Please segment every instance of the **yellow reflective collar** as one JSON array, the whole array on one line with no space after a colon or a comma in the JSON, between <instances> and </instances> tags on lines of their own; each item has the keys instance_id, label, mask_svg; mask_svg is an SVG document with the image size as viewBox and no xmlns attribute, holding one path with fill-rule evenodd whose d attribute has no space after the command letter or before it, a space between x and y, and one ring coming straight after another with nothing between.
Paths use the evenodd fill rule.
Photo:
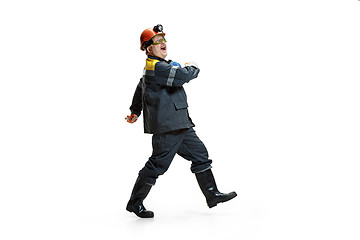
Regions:
<instances>
[{"instance_id":1,"label":"yellow reflective collar","mask_svg":"<svg viewBox=\"0 0 360 240\"><path fill-rule=\"evenodd\" d=\"M155 70L155 66L158 61L159 63L159 60L148 58L146 60L146 65L144 69L147 70L153 70L153 71Z\"/></svg>"}]
</instances>

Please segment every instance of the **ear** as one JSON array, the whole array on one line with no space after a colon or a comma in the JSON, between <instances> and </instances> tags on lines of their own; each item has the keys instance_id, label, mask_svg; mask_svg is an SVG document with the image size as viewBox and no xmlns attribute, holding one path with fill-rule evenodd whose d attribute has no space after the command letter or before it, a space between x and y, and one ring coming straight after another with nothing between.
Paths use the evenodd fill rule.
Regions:
<instances>
[{"instance_id":1,"label":"ear","mask_svg":"<svg viewBox=\"0 0 360 240\"><path fill-rule=\"evenodd\" d=\"M151 45L146 48L147 52L152 52L152 45Z\"/></svg>"}]
</instances>

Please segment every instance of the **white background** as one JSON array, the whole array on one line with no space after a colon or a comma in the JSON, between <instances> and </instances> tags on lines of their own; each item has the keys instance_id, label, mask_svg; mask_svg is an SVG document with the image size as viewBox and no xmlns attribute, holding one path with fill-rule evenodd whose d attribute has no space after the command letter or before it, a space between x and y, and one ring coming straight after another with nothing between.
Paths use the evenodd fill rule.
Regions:
<instances>
[{"instance_id":1,"label":"white background","mask_svg":"<svg viewBox=\"0 0 360 240\"><path fill-rule=\"evenodd\" d=\"M360 143L360 86L360 2L355 0L187 1L14 1L1 1L0 8L0 205L0 239L186 239L226 239L360 239L359 149ZM133 126L124 121L145 62L145 54L139 50L139 37L142 31L159 23L163 24L168 42L168 58L183 63L190 60L198 62L201 70L199 77L184 86L188 95L190 115L197 126L196 131L207 147L213 162L213 169L220 191L237 191L238 198L209 210L187 162L176 156L168 172L159 178L145 202L146 207L155 212L155 219L143 220L124 210L138 172L151 154L151 135L143 135L142 117Z\"/></svg>"}]
</instances>

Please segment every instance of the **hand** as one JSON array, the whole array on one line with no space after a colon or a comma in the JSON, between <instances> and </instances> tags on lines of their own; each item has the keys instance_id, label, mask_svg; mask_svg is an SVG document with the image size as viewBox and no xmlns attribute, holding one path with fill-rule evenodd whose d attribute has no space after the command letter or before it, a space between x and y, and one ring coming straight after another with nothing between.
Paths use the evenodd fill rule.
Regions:
<instances>
[{"instance_id":1,"label":"hand","mask_svg":"<svg viewBox=\"0 0 360 240\"><path fill-rule=\"evenodd\" d=\"M131 123L135 123L137 121L138 117L136 114L131 114L129 117L129 115L124 119L128 121L127 122Z\"/></svg>"},{"instance_id":2,"label":"hand","mask_svg":"<svg viewBox=\"0 0 360 240\"><path fill-rule=\"evenodd\" d=\"M192 61L188 62L187 63L186 61L185 66L193 66L197 68L199 68L197 63Z\"/></svg>"}]
</instances>

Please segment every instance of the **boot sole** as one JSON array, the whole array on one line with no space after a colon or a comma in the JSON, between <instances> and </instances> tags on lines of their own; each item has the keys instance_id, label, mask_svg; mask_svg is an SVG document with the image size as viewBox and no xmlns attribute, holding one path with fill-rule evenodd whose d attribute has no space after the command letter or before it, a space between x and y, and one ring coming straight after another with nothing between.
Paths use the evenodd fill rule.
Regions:
<instances>
[{"instance_id":1,"label":"boot sole","mask_svg":"<svg viewBox=\"0 0 360 240\"><path fill-rule=\"evenodd\" d=\"M211 208L217 206L218 203L221 203L226 202L236 197L237 195L237 194L235 191L234 194L231 196L227 198L223 199L218 199L217 201L216 197L213 201L207 202L208 203L208 207Z\"/></svg>"}]
</instances>

